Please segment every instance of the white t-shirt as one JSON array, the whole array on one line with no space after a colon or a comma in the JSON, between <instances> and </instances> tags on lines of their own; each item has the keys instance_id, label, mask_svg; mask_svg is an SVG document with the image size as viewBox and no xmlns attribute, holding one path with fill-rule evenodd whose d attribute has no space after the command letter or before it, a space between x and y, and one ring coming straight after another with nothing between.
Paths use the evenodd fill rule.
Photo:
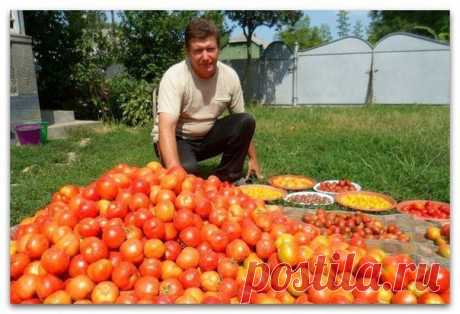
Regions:
<instances>
[{"instance_id":1,"label":"white t-shirt","mask_svg":"<svg viewBox=\"0 0 460 314\"><path fill-rule=\"evenodd\" d=\"M185 60L170 67L163 76L160 82L157 102L158 106L157 113L166 112L178 118L176 130L176 136L186 139L200 139L204 137L212 127L219 116L227 109L232 113L239 113L244 112L244 100L240 82L237 73L229 66L218 61L216 72L210 79L201 79L194 72L188 60ZM152 134L154 143L158 141L159 137L158 122L158 117L156 115Z\"/></svg>"}]
</instances>

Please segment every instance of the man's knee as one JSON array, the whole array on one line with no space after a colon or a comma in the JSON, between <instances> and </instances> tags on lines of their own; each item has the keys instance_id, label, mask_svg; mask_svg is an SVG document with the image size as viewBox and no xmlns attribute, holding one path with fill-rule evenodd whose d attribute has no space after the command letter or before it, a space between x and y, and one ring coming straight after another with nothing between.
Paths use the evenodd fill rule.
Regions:
<instances>
[{"instance_id":1,"label":"man's knee","mask_svg":"<svg viewBox=\"0 0 460 314\"><path fill-rule=\"evenodd\" d=\"M246 113L241 113L237 114L237 123L238 125L240 130L244 132L254 132L256 123L254 117L249 113L244 112Z\"/></svg>"},{"instance_id":2,"label":"man's knee","mask_svg":"<svg viewBox=\"0 0 460 314\"><path fill-rule=\"evenodd\" d=\"M198 174L199 172L199 170L198 163L193 161L181 161L181 164L183 168L184 168L187 173L192 174Z\"/></svg>"}]
</instances>

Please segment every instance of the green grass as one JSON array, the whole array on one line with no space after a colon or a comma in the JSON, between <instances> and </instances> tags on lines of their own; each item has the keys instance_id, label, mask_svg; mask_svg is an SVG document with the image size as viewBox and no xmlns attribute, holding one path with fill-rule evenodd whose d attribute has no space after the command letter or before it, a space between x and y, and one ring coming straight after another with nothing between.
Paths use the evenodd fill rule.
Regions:
<instances>
[{"instance_id":1,"label":"green grass","mask_svg":"<svg viewBox=\"0 0 460 314\"><path fill-rule=\"evenodd\" d=\"M265 177L280 174L302 174L321 180L340 178L348 178L362 185L364 189L389 194L397 200L414 199L431 199L449 202L450 156L449 141L450 137L450 116L448 107L422 106L373 106L369 107L310 107L290 108L256 107L249 108L257 120L255 139L258 156ZM15 224L50 202L51 194L65 184L85 185L118 163L126 163L141 166L156 158L151 145L150 128L129 128L122 126L108 126L98 132L81 130L64 140L54 140L40 147L11 147L11 167L10 172L11 192L11 224ZM205 173L209 173L219 160L215 158L203 163ZM80 141L87 138L91 141L85 146L79 146Z\"/></svg>"}]
</instances>

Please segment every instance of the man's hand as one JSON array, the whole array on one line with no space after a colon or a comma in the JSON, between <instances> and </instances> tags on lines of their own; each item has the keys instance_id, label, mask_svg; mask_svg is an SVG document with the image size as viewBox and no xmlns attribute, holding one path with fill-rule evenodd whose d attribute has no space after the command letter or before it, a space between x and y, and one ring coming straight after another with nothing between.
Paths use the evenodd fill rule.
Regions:
<instances>
[{"instance_id":1,"label":"man's hand","mask_svg":"<svg viewBox=\"0 0 460 314\"><path fill-rule=\"evenodd\" d=\"M248 163L248 170L246 178L247 180L251 175L255 175L257 178L258 180L263 179L263 177L261 173L260 167L258 163L257 159L253 158L249 158Z\"/></svg>"}]
</instances>

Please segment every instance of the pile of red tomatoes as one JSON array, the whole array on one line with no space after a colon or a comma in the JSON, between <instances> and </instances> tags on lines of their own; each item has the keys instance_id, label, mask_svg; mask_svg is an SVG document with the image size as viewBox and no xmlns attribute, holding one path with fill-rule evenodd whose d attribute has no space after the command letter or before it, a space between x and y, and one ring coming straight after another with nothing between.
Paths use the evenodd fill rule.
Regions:
<instances>
[{"instance_id":1,"label":"pile of red tomatoes","mask_svg":"<svg viewBox=\"0 0 460 314\"><path fill-rule=\"evenodd\" d=\"M414 263L408 256L389 256L383 250L366 248L362 240L351 242L339 235L323 236L316 227L304 222L291 220L278 207L271 207L247 197L236 187L213 176L204 179L188 174L180 167L165 169L157 161L140 168L122 164L118 165L87 186L66 185L53 195L51 202L32 217L25 218L11 233L10 250L10 303L81 304L117 303L122 304L184 304L239 303L244 300L250 303L449 303L449 271L442 267L435 279L422 276L430 270L429 265L420 273L411 272L403 278L397 278L396 262ZM300 264L312 263L319 255L326 258L325 272L307 271L307 277L313 282L326 282L326 288L319 289L314 286L304 290L297 289L291 281L282 288L273 286L272 270L282 263L294 268ZM364 291L342 289L338 283L346 279L373 282L378 286ZM359 266L377 264L383 267L383 273L377 276L359 272ZM357 257L353 263L347 263L343 257L352 252ZM339 276L326 276L326 271L340 270ZM253 268L254 263L265 263L267 268ZM396 282L391 286L383 286L384 281ZM300 274L296 271L291 274L293 278Z\"/></svg>"}]
</instances>

